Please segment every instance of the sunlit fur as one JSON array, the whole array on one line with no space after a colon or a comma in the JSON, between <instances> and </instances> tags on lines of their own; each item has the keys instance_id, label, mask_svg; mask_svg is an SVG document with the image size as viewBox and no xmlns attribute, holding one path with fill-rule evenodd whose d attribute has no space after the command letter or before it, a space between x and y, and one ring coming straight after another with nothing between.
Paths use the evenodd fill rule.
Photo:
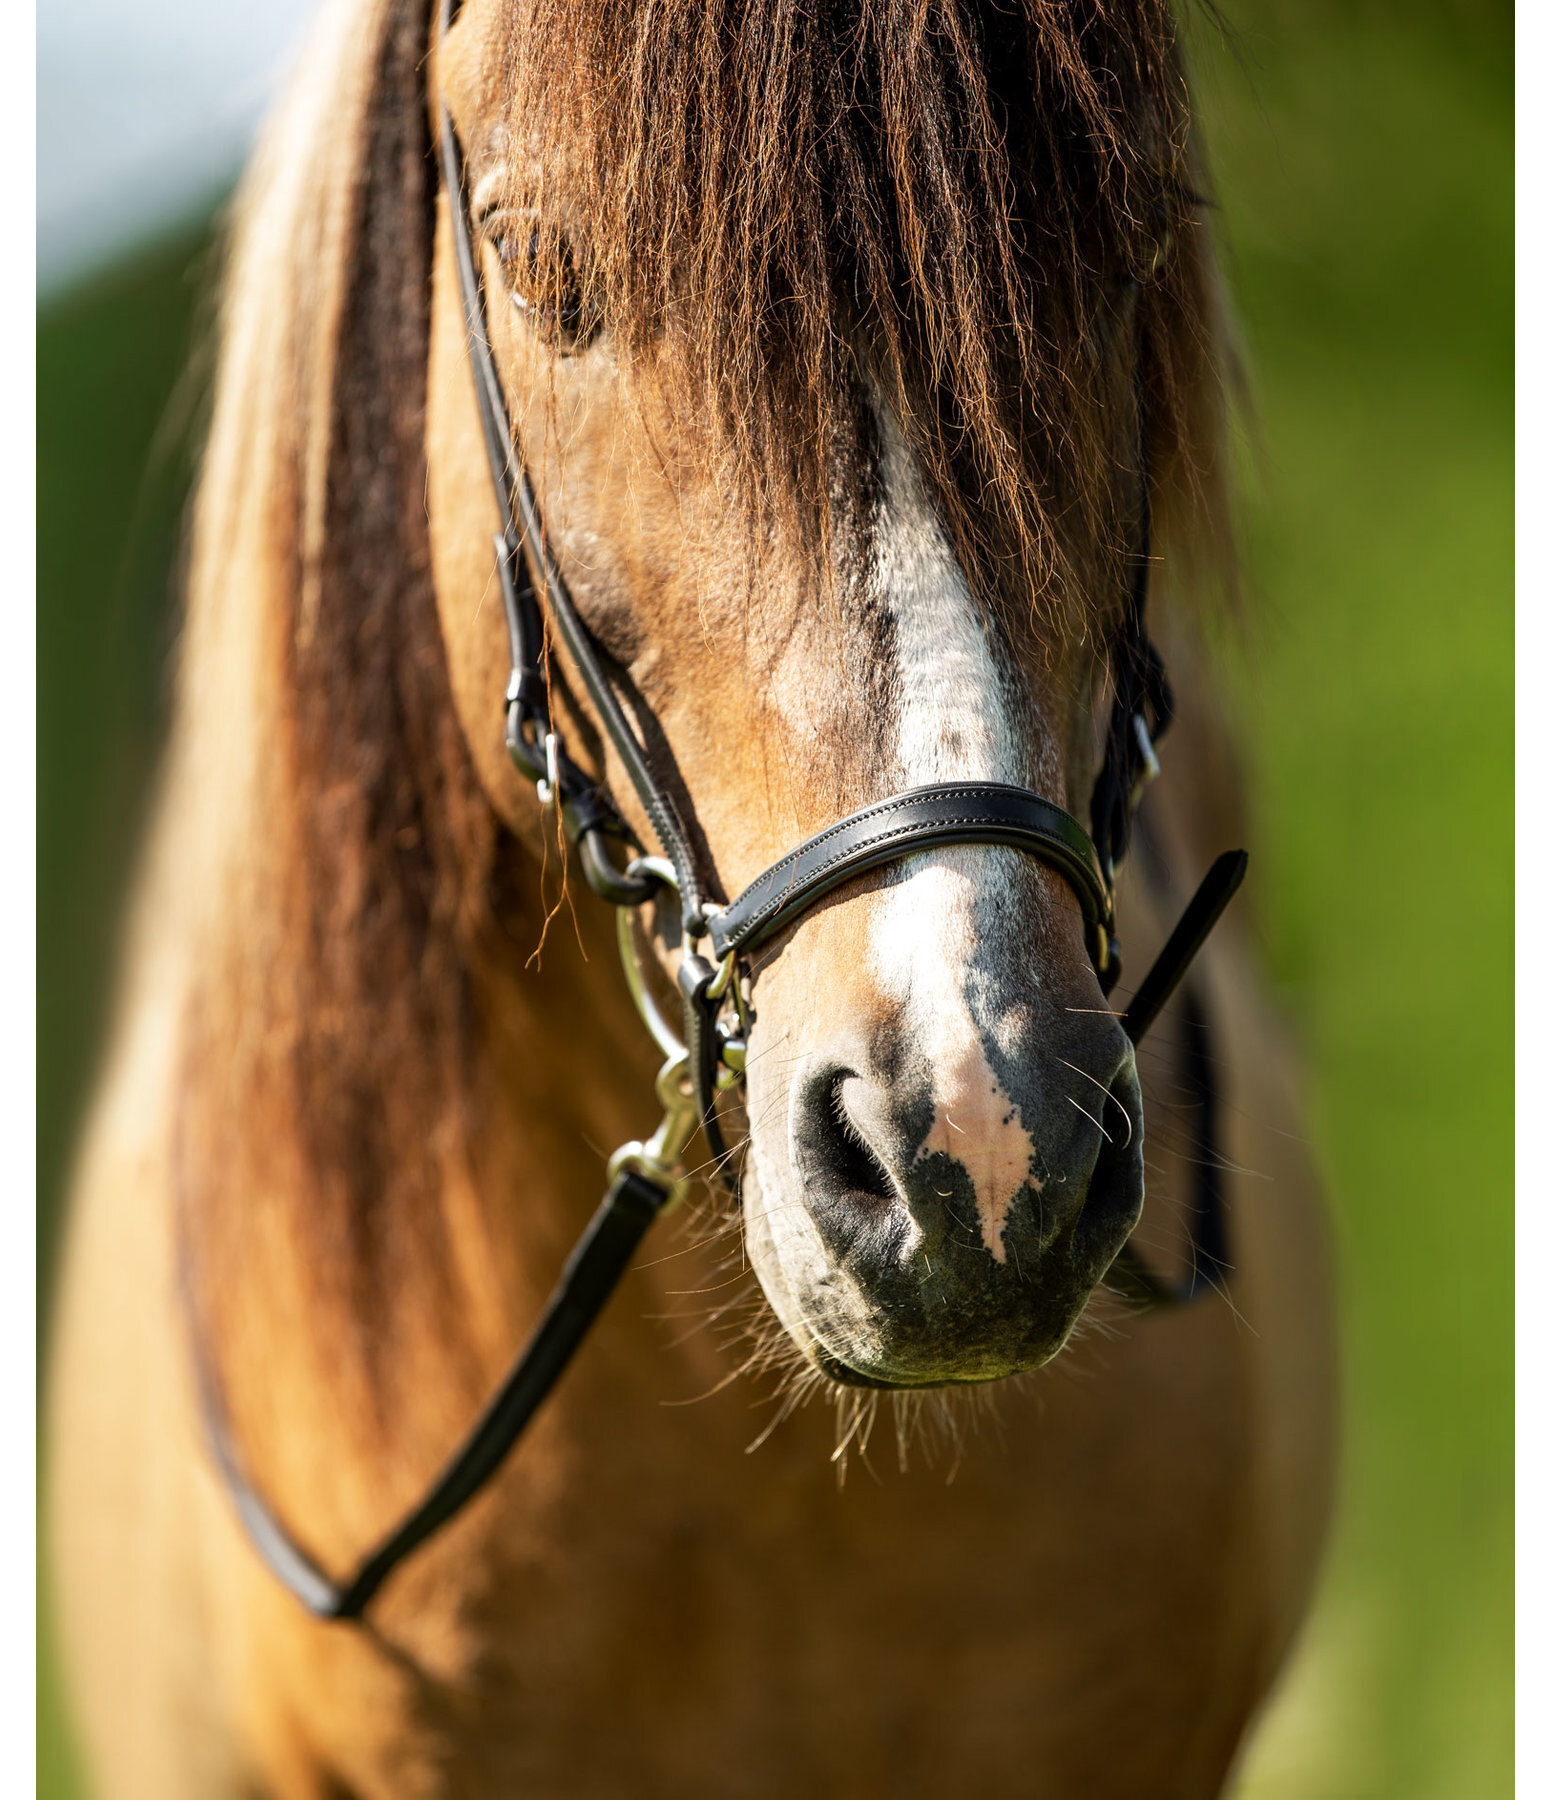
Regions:
<instances>
[{"instance_id":1,"label":"sunlit fur","mask_svg":"<svg viewBox=\"0 0 1550 1800\"><path fill-rule=\"evenodd\" d=\"M513 13L500 113L520 143L538 134L537 170L562 169L565 216L579 219L610 329L642 357L678 356L702 374L748 470L781 468L769 447L830 443L843 307L861 292L862 351L909 410L910 439L953 517L985 522L1003 500L1041 574L991 591L1066 610L1070 629L1125 590L1117 558L1134 510L1111 491L1131 421L1123 283L1142 274L1136 322L1158 492L1214 494L1220 482L1218 328L1205 226L1188 190L1184 104L1165 10L961 17L885 5L799 27L796 12L565 6ZM389 1295L445 1261L434 1204L480 1105L467 987L470 964L505 954L491 884L524 880L480 793L447 701L420 509L429 201L420 72L406 52L424 24L412 7L385 28L382 72L353 52L334 81L312 60L249 179L228 279L221 382L195 532L179 743L204 771L210 742L254 760L197 841L200 864L245 883L252 919L219 916L196 1006L212 1043L239 1043L241 1062L189 1050L221 1073L189 1091L182 1130L185 1179L202 1194L195 1254L242 1261L248 1195L287 1181L267 1160L299 1156L316 1188L301 1223L329 1252L309 1263L297 1309L348 1307L369 1334ZM1004 142L985 62L1020 104L1022 160ZM804 132L824 139L826 212L788 172L811 154ZM224 696L254 690L252 739L236 745ZM1060 531L1085 577L1075 590L1050 576ZM883 273L926 314L916 320L867 290ZM1220 512L1216 501L1174 521L1173 543ZM832 112L838 68L847 71L839 129L815 130ZM1026 412L1015 438L998 422L1011 394ZM1017 366L992 377L1007 324ZM801 305L774 304L801 269ZM676 297L669 331L656 331L666 292ZM1106 93L1101 69L1137 71ZM764 104L743 104L753 69Z\"/></svg>"}]
</instances>

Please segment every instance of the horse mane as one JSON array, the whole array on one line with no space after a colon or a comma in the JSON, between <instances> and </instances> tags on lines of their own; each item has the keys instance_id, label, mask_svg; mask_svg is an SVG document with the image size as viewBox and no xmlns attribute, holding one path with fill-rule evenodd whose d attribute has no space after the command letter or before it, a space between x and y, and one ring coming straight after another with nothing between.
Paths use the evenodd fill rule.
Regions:
<instances>
[{"instance_id":1,"label":"horse mane","mask_svg":"<svg viewBox=\"0 0 1550 1800\"><path fill-rule=\"evenodd\" d=\"M410 1295L433 1307L447 1181L459 1178L483 1108L474 981L515 851L479 788L454 709L430 574L424 433L435 190L425 76L431 22L426 0L334 0L245 180L227 258L215 406L194 513L178 705L159 839L155 929L189 970L175 1144L186 1261L201 1311L226 1302L267 1254L289 1259L298 1332L335 1316L381 1342ZM965 555L1016 583L1061 628L1091 624L1094 563L1117 568L1132 535L1134 459L1116 476L1116 442L1134 443L1129 371L1101 352L1134 324L1141 350L1155 498L1174 538L1221 538L1220 327L1174 33L1162 0L1032 0L1008 13L958 0L732 7L717 0L521 0L509 21L506 101L568 221L585 220L584 271L628 362L680 357L702 385L745 490L823 521L839 384L862 372L882 386L915 440ZM338 1345L336 1374L373 1412L386 1405L352 1344Z\"/></svg>"},{"instance_id":2,"label":"horse mane","mask_svg":"<svg viewBox=\"0 0 1550 1800\"><path fill-rule=\"evenodd\" d=\"M423 73L429 21L420 0L333 0L283 108L270 123L237 201L224 281L221 355L212 421L194 512L178 707L163 816L174 871L194 960L177 1128L177 1171L186 1257L203 1310L230 1302L255 1255L277 1254L297 1263L296 1320L351 1319L368 1339L434 1278L442 1196L477 1122L470 978L503 845L471 765L452 700L429 566L424 436L434 189ZM355 1346L338 1346L334 1377L348 1384Z\"/></svg>"}]
</instances>

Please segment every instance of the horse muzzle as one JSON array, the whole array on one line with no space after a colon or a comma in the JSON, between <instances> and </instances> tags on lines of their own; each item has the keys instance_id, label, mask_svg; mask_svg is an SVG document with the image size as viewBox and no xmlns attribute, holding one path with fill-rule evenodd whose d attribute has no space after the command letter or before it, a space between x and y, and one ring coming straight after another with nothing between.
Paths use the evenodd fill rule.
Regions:
<instances>
[{"instance_id":1,"label":"horse muzzle","mask_svg":"<svg viewBox=\"0 0 1550 1800\"><path fill-rule=\"evenodd\" d=\"M796 1059L758 1084L778 1091L752 1095L755 1130L744 1195L750 1255L776 1313L807 1357L837 1382L905 1387L991 1380L1037 1367L1056 1354L1140 1215L1144 1189L1141 1102L1132 1047L1111 1015L1080 1012L1076 1026L1038 1032L1006 1054L974 1028L965 1009L925 1050L903 1019Z\"/></svg>"}]
</instances>

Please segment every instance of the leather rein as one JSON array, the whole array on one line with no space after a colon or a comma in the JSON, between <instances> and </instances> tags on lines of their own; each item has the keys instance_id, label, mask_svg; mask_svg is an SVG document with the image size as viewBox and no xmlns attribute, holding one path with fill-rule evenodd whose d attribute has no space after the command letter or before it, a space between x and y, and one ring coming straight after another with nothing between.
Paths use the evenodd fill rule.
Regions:
<instances>
[{"instance_id":1,"label":"leather rein","mask_svg":"<svg viewBox=\"0 0 1550 1800\"><path fill-rule=\"evenodd\" d=\"M385 1580L414 1550L454 1518L495 1474L606 1304L650 1225L679 1201L688 1184L682 1157L699 1128L724 1180L733 1185L715 1096L743 1079L747 1024L741 985L749 952L791 927L832 889L865 871L952 844L1002 845L1031 854L1066 880L1082 908L1087 949L1106 997L1120 975L1113 886L1142 790L1158 770L1154 747L1172 721L1172 697L1160 656L1145 631L1151 514L1142 455L1141 524L1115 670L1115 696L1088 831L1065 810L1028 789L998 782L958 782L917 787L861 809L809 838L774 863L725 906L709 899L674 799L657 779L552 556L493 357L458 137L443 102L438 149L481 429L502 527L493 544L512 663L505 701L505 740L512 762L556 813L593 891L618 908L620 948L632 996L665 1058L656 1082L664 1116L650 1140L622 1145L608 1162L608 1191L567 1261L534 1331L496 1393L422 1500L342 1581L329 1576L281 1523L243 1470L210 1359L196 1339L195 1359L207 1434L222 1476L253 1545L276 1578L319 1618L358 1621ZM605 789L568 756L553 721L547 665L545 621L556 631L646 814L663 854L645 854ZM1119 1021L1135 1045L1156 1020L1242 880L1248 857L1239 850L1218 856ZM1193 1232L1191 1276L1175 1285L1154 1274L1127 1241L1104 1278L1129 1304L1141 1310L1184 1304L1226 1273L1219 1189L1208 1143ZM657 1007L637 945L635 910L668 891L675 895L681 923L681 1036ZM1190 1003L1185 1033L1206 1128L1215 1107L1204 1013ZM450 30L461 0L441 0L440 36ZM614 844L638 851L622 870L614 860Z\"/></svg>"}]
</instances>

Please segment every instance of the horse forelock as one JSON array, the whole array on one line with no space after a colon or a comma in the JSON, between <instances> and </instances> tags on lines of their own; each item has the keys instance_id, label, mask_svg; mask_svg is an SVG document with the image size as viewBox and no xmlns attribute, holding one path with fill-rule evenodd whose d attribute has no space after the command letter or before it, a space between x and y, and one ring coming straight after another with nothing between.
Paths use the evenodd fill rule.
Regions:
<instances>
[{"instance_id":1,"label":"horse forelock","mask_svg":"<svg viewBox=\"0 0 1550 1800\"><path fill-rule=\"evenodd\" d=\"M1146 393L1151 477L1161 522L1226 569L1220 402L1228 361L1182 63L1171 13L1162 0L997 6L986 0L860 0L833 6L743 6L720 0L499 0L494 36L510 198L566 221L588 300L637 368L667 358L690 377L749 498L789 512L820 556L828 547L831 459L858 370L898 415L976 585L1015 588L1046 627L1084 632L1110 608L1133 527L1137 444L1128 394L1136 378Z\"/></svg>"}]
</instances>

